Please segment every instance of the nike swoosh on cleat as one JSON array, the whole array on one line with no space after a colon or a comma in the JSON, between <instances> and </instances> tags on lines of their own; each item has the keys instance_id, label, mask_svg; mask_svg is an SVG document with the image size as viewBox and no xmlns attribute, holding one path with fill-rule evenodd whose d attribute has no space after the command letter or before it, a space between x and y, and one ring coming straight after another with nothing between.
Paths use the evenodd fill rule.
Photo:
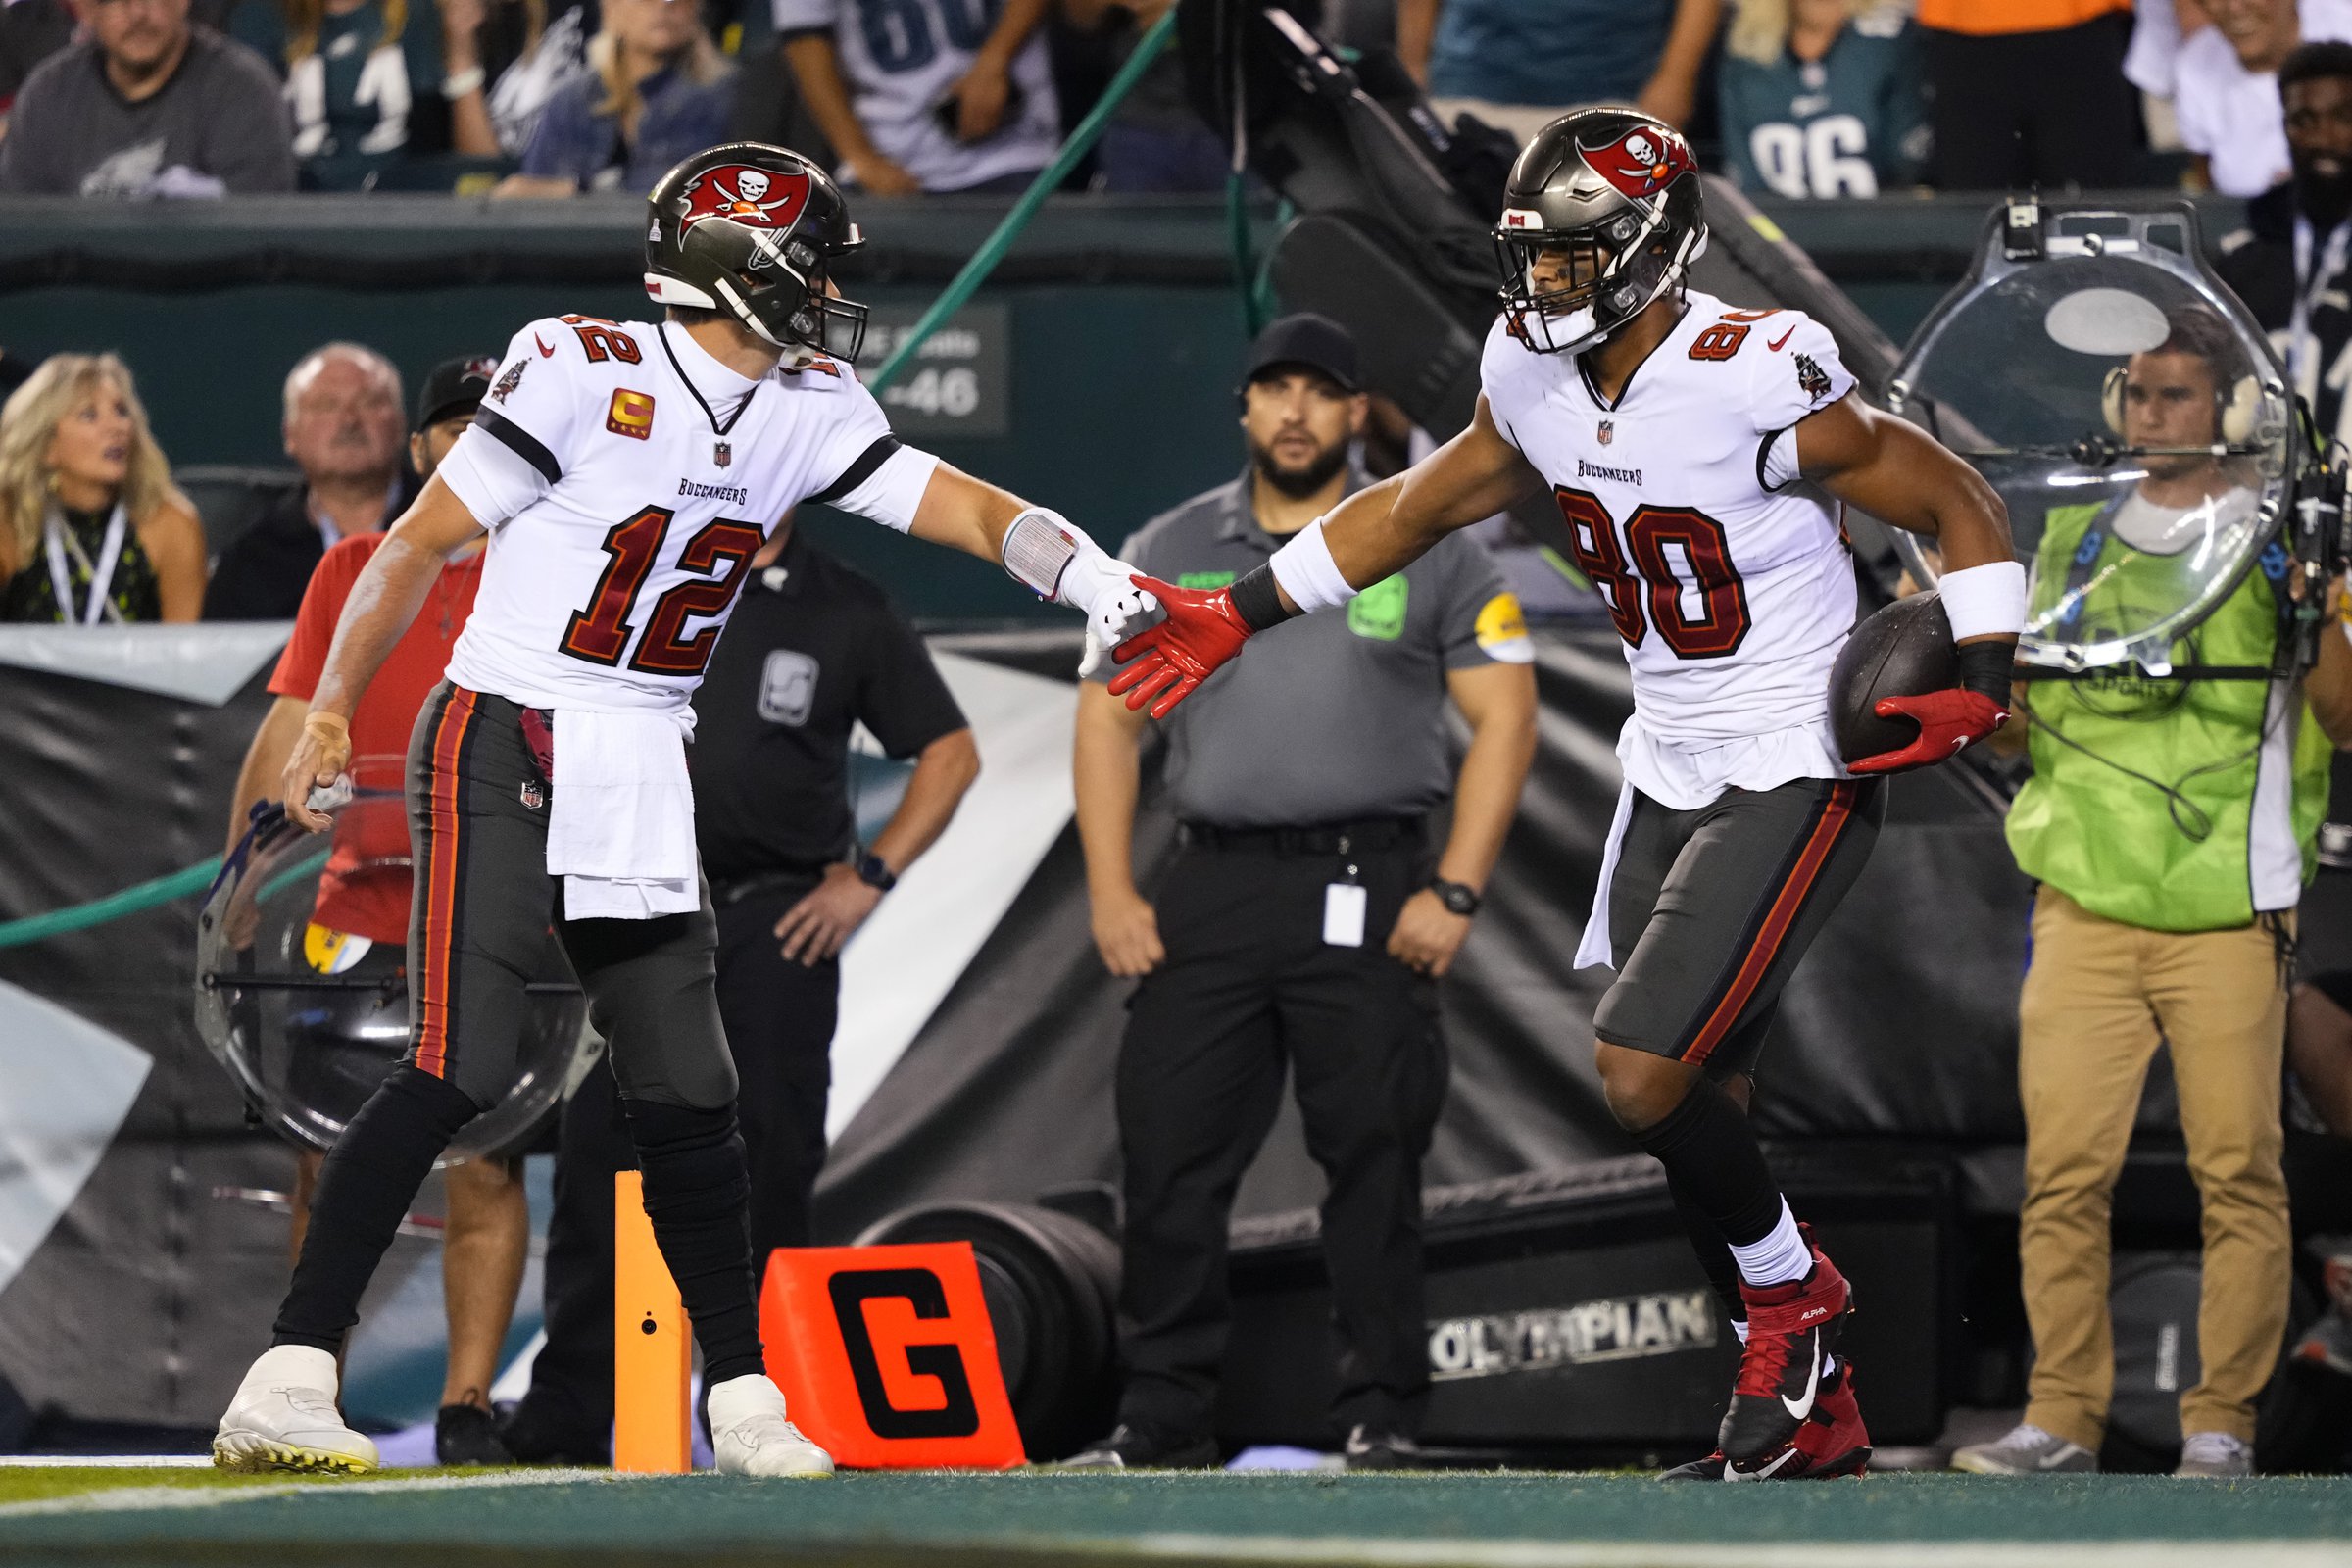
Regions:
<instances>
[{"instance_id":1,"label":"nike swoosh on cleat","mask_svg":"<svg viewBox=\"0 0 2352 1568\"><path fill-rule=\"evenodd\" d=\"M1817 1333L1811 1337L1811 1360L1807 1388L1801 1400L1792 1400L1781 1395L1781 1401L1791 1418L1801 1422L1811 1413L1817 1397L1821 1374L1821 1347L1819 1337Z\"/></svg>"},{"instance_id":2,"label":"nike swoosh on cleat","mask_svg":"<svg viewBox=\"0 0 2352 1568\"><path fill-rule=\"evenodd\" d=\"M1793 334L1794 328L1792 324L1778 340L1768 340L1768 349L1773 352L1778 352L1782 350Z\"/></svg>"}]
</instances>

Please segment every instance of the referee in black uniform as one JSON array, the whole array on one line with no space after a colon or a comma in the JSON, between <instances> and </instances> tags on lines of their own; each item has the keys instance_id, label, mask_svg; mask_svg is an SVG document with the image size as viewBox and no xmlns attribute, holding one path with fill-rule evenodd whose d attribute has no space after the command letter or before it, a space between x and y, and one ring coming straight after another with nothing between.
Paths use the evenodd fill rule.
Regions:
<instances>
[{"instance_id":1,"label":"referee in black uniform","mask_svg":"<svg viewBox=\"0 0 2352 1568\"><path fill-rule=\"evenodd\" d=\"M1218 672L1166 722L1168 781L1185 842L1153 906L1133 883L1132 833L1144 717L1095 684L1081 689L1075 782L1097 945L1113 974L1140 977L1117 1070L1116 1104L1126 1173L1121 1323L1125 1385L1117 1430L1068 1463L1085 1467L1214 1464L1211 1417L1228 1324L1227 1233L1236 1187L1274 1121L1288 1063L1311 1152L1329 1179L1322 1214L1339 1353L1335 1430L1352 1467L1408 1463L1428 1382L1420 1250L1420 1168L1447 1083L1435 988L1465 936L1512 817L1536 741L1532 654L1518 606L1481 546L1457 532L1396 576L1365 590L1344 614L1298 618L1260 635L1285 638L1285 659L1236 662ZM1363 482L1347 458L1366 416L1352 338L1326 318L1297 315L1272 323L1253 346L1241 399L1248 470L1148 524L1121 552L1138 569L1190 588L1216 588L1263 564L1274 549ZM1452 794L1455 810L1443 851L1424 837L1424 817ZM1446 701L1468 719L1472 740L1454 769Z\"/></svg>"},{"instance_id":2,"label":"referee in black uniform","mask_svg":"<svg viewBox=\"0 0 2352 1568\"><path fill-rule=\"evenodd\" d=\"M773 1249L810 1245L809 1198L823 1160L841 950L905 871L943 832L980 768L971 731L920 639L873 581L808 543L788 520L752 563L750 578L694 702L698 724L692 754L698 846L718 920L717 999L740 1082L737 1109L750 1171L753 1258L762 1272ZM564 1116L547 1258L547 1343L534 1364L532 1388L504 1429L509 1447L521 1460L607 1458L612 1396L612 1173L634 1162L610 1069L601 1062L576 1091ZM861 722L892 758L916 760L899 806L868 847L858 849L849 788L853 727Z\"/></svg>"}]
</instances>

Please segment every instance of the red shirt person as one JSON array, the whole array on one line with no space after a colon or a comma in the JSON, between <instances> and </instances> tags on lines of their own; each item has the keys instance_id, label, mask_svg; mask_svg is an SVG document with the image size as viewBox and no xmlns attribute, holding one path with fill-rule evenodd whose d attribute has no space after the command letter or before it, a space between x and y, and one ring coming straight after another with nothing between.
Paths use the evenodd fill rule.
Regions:
<instances>
[{"instance_id":1,"label":"red shirt person","mask_svg":"<svg viewBox=\"0 0 2352 1568\"><path fill-rule=\"evenodd\" d=\"M377 808L347 812L338 819L313 913L313 925L331 933L397 945L406 942L412 891L408 865L410 843L405 812L398 804L401 765L419 710L446 669L454 645L473 608L483 556L479 550L445 566L425 607L394 649L353 715L354 780L364 799L382 791L392 798ZM371 532L343 539L327 552L307 587L293 633L269 683L269 691L295 709L297 730L319 677L349 592L386 535Z\"/></svg>"},{"instance_id":2,"label":"red shirt person","mask_svg":"<svg viewBox=\"0 0 2352 1568\"><path fill-rule=\"evenodd\" d=\"M355 783L362 792L387 791L391 800L339 817L306 936L305 956L316 970L341 973L381 943L386 973L403 965L412 893L409 831L398 798L411 733L474 606L483 557L478 549L446 564L428 599L352 715ZM449 1321L448 1368L436 1429L436 1455L443 1464L512 1463L496 1433L486 1396L511 1319L528 1242L527 1206L515 1158L470 1160L448 1169L443 1263ZM268 686L277 698L253 739L232 803L230 845L242 836L252 803L270 796L298 738L346 600L385 534L369 532L344 538L326 552L308 581L292 634ZM429 475L472 419L498 365L491 357L468 357L437 366L423 385L409 453L418 474ZM321 1155L307 1147L298 1153L291 1245L298 1255Z\"/></svg>"}]
</instances>

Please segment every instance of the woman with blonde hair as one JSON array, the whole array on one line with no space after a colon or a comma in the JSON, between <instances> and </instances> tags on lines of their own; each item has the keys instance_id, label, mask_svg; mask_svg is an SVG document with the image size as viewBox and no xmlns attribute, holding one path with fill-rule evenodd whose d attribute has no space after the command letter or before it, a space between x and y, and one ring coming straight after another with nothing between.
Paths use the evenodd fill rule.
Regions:
<instances>
[{"instance_id":1,"label":"woman with blonde hair","mask_svg":"<svg viewBox=\"0 0 2352 1568\"><path fill-rule=\"evenodd\" d=\"M1743 188L1792 198L1869 197L1915 183L1925 166L1930 137L1921 41L1904 0L1738 0L1718 72L1719 114L1728 172Z\"/></svg>"},{"instance_id":2,"label":"woman with blonde hair","mask_svg":"<svg viewBox=\"0 0 2352 1568\"><path fill-rule=\"evenodd\" d=\"M521 172L503 182L494 194L510 196L564 196L583 190L623 190L643 196L674 163L725 139L734 91L733 70L702 24L695 0L604 0L601 28L587 46L588 71L570 80L547 102L522 159Z\"/></svg>"},{"instance_id":3,"label":"woman with blonde hair","mask_svg":"<svg viewBox=\"0 0 2352 1568\"><path fill-rule=\"evenodd\" d=\"M112 355L60 354L47 359L0 407L0 621L82 624L197 620L206 583L206 546L201 522L186 497L173 484L123 362Z\"/></svg>"}]
</instances>

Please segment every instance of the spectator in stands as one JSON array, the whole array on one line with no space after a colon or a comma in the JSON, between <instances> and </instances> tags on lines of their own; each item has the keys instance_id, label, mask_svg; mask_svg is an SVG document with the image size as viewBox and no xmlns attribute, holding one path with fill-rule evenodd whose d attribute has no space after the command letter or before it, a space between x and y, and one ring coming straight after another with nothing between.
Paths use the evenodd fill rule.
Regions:
<instances>
[{"instance_id":1,"label":"spectator in stands","mask_svg":"<svg viewBox=\"0 0 2352 1568\"><path fill-rule=\"evenodd\" d=\"M2009 739L2026 730L2034 772L2015 799L2005 828L2019 866L2039 885L2020 1011L2019 1081L2028 1137L2020 1243L2023 1291L2035 1352L2024 1421L2000 1440L1960 1449L1953 1464L1980 1473L2029 1475L2095 1470L2116 1374L2109 1301L2112 1202L2152 1057L2168 1046L2189 1166L2201 1199L2204 1250L2196 1378L2180 1395L2181 1476L2238 1478L2250 1473L2256 1400L2276 1366L2289 1301L2290 1233L2281 1160L2281 1055L2299 899L2312 869L2332 741L2352 741L2352 643L2328 634L2311 674L2170 687L2136 678L2020 686ZM2255 368L2234 331L2209 307L2168 311L2169 336L2108 373L2124 439L2175 455L2137 458L2138 483L2106 501L2053 507L2046 513L2031 589L2036 626L2068 639L2175 588L2187 552L2212 533L2250 524L2257 498L2240 461L2207 456L2234 388ZM2280 591L2257 569L2172 655L2174 662L2279 668Z\"/></svg>"},{"instance_id":2,"label":"spectator in stands","mask_svg":"<svg viewBox=\"0 0 2352 1568\"><path fill-rule=\"evenodd\" d=\"M2289 176L2291 169L2277 73L2301 41L2352 39L2352 0L2208 0L2214 25L2184 40L2177 57L2175 106L2182 144L2197 156L2195 178L2228 195L2256 198Z\"/></svg>"},{"instance_id":3,"label":"spectator in stands","mask_svg":"<svg viewBox=\"0 0 2352 1568\"><path fill-rule=\"evenodd\" d=\"M478 35L482 64L490 78L488 114L501 155L519 162L528 147L546 106L574 77L588 72L586 53L597 13L593 0L568 6L551 17L549 0L490 0L488 17Z\"/></svg>"},{"instance_id":4,"label":"spectator in stands","mask_svg":"<svg viewBox=\"0 0 2352 1568\"><path fill-rule=\"evenodd\" d=\"M1230 157L1223 140L1193 112L1179 52L1171 47L1150 66L1127 98L1116 108L1098 144L1096 188L1110 192L1192 192L1223 190L1229 174ZM1108 33L1116 62L1123 63L1142 36L1171 6L1174 0L1063 0L1063 12L1071 25L1084 31Z\"/></svg>"},{"instance_id":5,"label":"spectator in stands","mask_svg":"<svg viewBox=\"0 0 2352 1568\"><path fill-rule=\"evenodd\" d=\"M2289 178L2247 203L2247 227L2223 238L2219 272L2272 338L2299 394L2309 403L2322 437L2352 438L2352 402L2343 392L2352 370L2352 300L2347 300L2352 263L2352 42L2327 41L2300 45L2278 67L2278 79Z\"/></svg>"},{"instance_id":6,"label":"spectator in stands","mask_svg":"<svg viewBox=\"0 0 2352 1568\"><path fill-rule=\"evenodd\" d=\"M1510 132L1523 144L1566 107L1594 103L1627 103L1680 127L1688 124L1695 104L1699 73L1718 28L1722 0L1397 0L1397 51L1407 70L1425 85L1446 122L1463 111Z\"/></svg>"},{"instance_id":7,"label":"spectator in stands","mask_svg":"<svg viewBox=\"0 0 2352 1568\"><path fill-rule=\"evenodd\" d=\"M0 621L86 624L196 620L205 586L206 553L202 525L187 499L175 488L124 365L114 356L58 355L47 360L0 406Z\"/></svg>"},{"instance_id":8,"label":"spectator in stands","mask_svg":"<svg viewBox=\"0 0 2352 1568\"><path fill-rule=\"evenodd\" d=\"M1925 166L1929 135L1919 37L1902 5L1882 0L1735 0L1736 12L1718 70L1719 116L1729 172L1742 187L1791 198L1867 197L1914 183Z\"/></svg>"},{"instance_id":9,"label":"spectator in stands","mask_svg":"<svg viewBox=\"0 0 2352 1568\"><path fill-rule=\"evenodd\" d=\"M2132 27L2132 0L1918 0L1932 106L1936 183L1945 189L2003 192L2036 183L2045 190L2109 187L2130 182L2138 169L2140 136L2137 98L2122 70Z\"/></svg>"},{"instance_id":10,"label":"spectator in stands","mask_svg":"<svg viewBox=\"0 0 2352 1568\"><path fill-rule=\"evenodd\" d=\"M773 18L781 47L811 117L843 162L844 179L877 195L1022 189L1053 157L1060 140L1059 113L1046 42L1040 31L1053 0L1004 0L992 24L983 23L992 10L954 0L905 0L891 9L892 25L871 25L864 6L842 0L773 0Z\"/></svg>"},{"instance_id":11,"label":"spectator in stands","mask_svg":"<svg viewBox=\"0 0 2352 1568\"><path fill-rule=\"evenodd\" d=\"M485 0L242 0L229 19L233 34L281 67L305 188L368 189L397 162L453 153L494 157L499 150L487 108L486 76L475 42L486 14Z\"/></svg>"},{"instance_id":12,"label":"spectator in stands","mask_svg":"<svg viewBox=\"0 0 2352 1568\"><path fill-rule=\"evenodd\" d=\"M72 43L76 24L75 17L67 0L16 0L12 3L0 3L0 134L4 134L8 108L27 77L40 63Z\"/></svg>"},{"instance_id":13,"label":"spectator in stands","mask_svg":"<svg viewBox=\"0 0 2352 1568\"><path fill-rule=\"evenodd\" d=\"M189 0L82 0L88 38L48 57L26 79L10 108L7 136L0 140L0 192L145 197L197 196L290 190L296 181L290 128L275 101L275 83L267 65L248 48L189 20Z\"/></svg>"},{"instance_id":14,"label":"spectator in stands","mask_svg":"<svg viewBox=\"0 0 2352 1568\"><path fill-rule=\"evenodd\" d=\"M501 183L497 194L512 196L567 196L583 190L621 190L644 195L667 170L686 156L723 140L732 105L735 74L699 20L693 0L605 0L602 28L587 46L588 71L574 74L549 97L523 156L521 172Z\"/></svg>"},{"instance_id":15,"label":"spectator in stands","mask_svg":"<svg viewBox=\"0 0 2352 1568\"><path fill-rule=\"evenodd\" d=\"M382 529L406 508L416 485L406 461L400 374L382 355L355 343L335 342L307 354L289 373L284 386L283 444L306 482L283 493L221 556L205 603L205 618L213 620L291 619L296 615L312 573L328 547L344 538Z\"/></svg>"}]
</instances>

